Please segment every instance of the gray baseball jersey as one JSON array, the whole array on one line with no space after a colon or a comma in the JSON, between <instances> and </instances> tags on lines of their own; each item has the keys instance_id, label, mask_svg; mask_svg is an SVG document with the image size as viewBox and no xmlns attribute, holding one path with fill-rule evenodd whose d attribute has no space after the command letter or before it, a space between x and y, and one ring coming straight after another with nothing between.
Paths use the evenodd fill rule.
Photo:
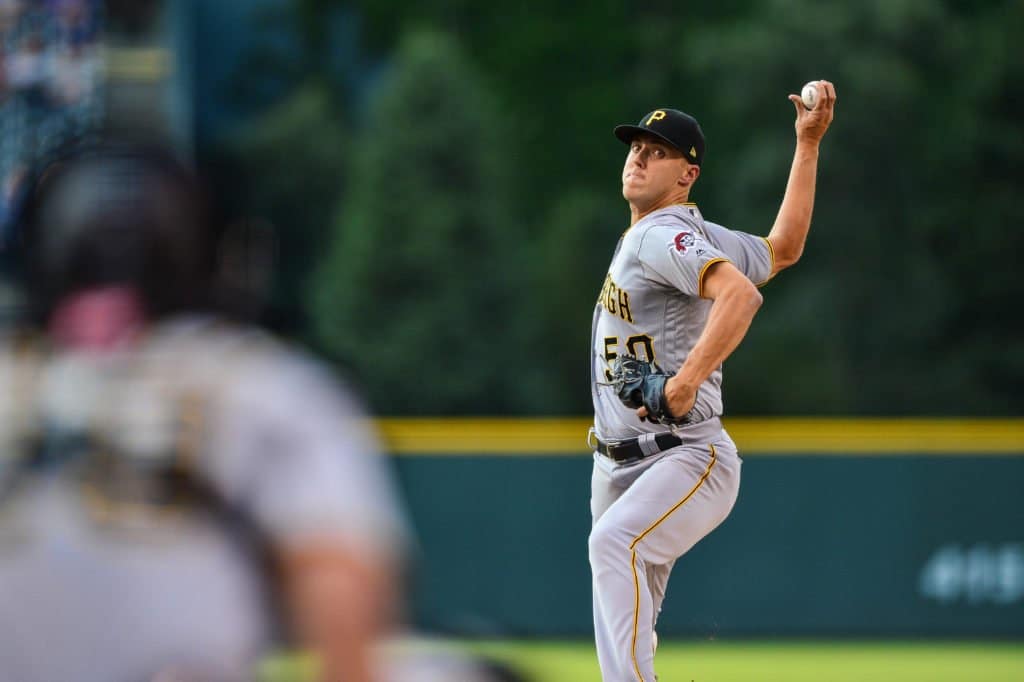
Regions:
<instances>
[{"instance_id":1,"label":"gray baseball jersey","mask_svg":"<svg viewBox=\"0 0 1024 682\"><path fill-rule=\"evenodd\" d=\"M99 681L155 679L167 667L203 672L187 679L251 680L254 661L267 651L274 622L262 570L238 540L237 527L217 522L214 508L184 502L179 472L186 472L238 512L275 547L337 538L356 551L393 555L401 551L407 535L392 480L361 408L316 363L256 332L190 316L153 328L139 348L102 355L78 352L30 353L0 343L0 594L0 660L1 678L25 682L63 680ZM18 464L24 444L44 436L52 448L34 449L31 469Z\"/></svg>"},{"instance_id":2,"label":"gray baseball jersey","mask_svg":"<svg viewBox=\"0 0 1024 682\"><path fill-rule=\"evenodd\" d=\"M705 221L695 205L685 204L659 210L638 221L621 238L599 295L594 315L592 343L592 381L596 435L603 440L633 439L641 434L666 430L665 426L640 421L633 410L621 404L613 387L607 386L610 362L619 354L631 354L657 363L663 370L674 373L679 369L704 329L712 302L701 297L704 277L712 264L729 260L754 283L761 284L770 277L772 265L771 248L767 240ZM695 408L700 417L707 419L722 414L722 371L718 367L700 387Z\"/></svg>"},{"instance_id":3,"label":"gray baseball jersey","mask_svg":"<svg viewBox=\"0 0 1024 682\"><path fill-rule=\"evenodd\" d=\"M653 632L674 562L727 517L738 496L741 463L734 444L722 427L722 371L718 367L699 388L696 406L701 422L677 430L681 445L623 465L596 453L592 481L591 510L594 523L588 544L592 571L595 639L604 682L655 682ZM668 431L668 426L639 421L634 410L623 405L608 382L609 362L624 352L651 360L673 374L681 366L704 329L713 302L701 297L705 274L715 262L730 261L755 284L768 280L772 267L771 245L765 240L705 221L696 207L688 204L664 208L637 222L621 237L594 311L592 377L596 436L605 441L631 439L641 434Z\"/></svg>"}]
</instances>

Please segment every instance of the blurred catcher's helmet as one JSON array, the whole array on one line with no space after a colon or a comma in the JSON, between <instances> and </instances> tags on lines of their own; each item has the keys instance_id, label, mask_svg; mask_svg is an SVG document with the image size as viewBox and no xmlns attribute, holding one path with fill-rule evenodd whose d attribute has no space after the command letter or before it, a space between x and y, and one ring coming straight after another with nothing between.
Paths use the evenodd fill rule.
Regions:
<instances>
[{"instance_id":1,"label":"blurred catcher's helmet","mask_svg":"<svg viewBox=\"0 0 1024 682\"><path fill-rule=\"evenodd\" d=\"M107 141L74 147L43 165L21 191L6 247L16 279L24 290L30 316L37 323L44 323L60 299L79 291L102 286L127 285L137 290L150 317L158 317L179 310L202 307L208 302L217 240L204 197L195 175L169 151L161 147Z\"/></svg>"}]
</instances>

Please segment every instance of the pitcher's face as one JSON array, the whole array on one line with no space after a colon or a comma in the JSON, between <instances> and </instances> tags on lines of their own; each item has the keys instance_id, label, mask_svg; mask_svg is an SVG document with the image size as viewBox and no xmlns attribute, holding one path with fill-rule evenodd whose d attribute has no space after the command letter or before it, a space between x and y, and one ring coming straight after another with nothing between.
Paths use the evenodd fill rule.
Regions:
<instances>
[{"instance_id":1,"label":"pitcher's face","mask_svg":"<svg viewBox=\"0 0 1024 682\"><path fill-rule=\"evenodd\" d=\"M631 142L622 173L623 197L632 204L643 205L652 204L681 188L688 189L697 174L689 169L698 169L690 164L679 150L653 135L639 135Z\"/></svg>"}]
</instances>

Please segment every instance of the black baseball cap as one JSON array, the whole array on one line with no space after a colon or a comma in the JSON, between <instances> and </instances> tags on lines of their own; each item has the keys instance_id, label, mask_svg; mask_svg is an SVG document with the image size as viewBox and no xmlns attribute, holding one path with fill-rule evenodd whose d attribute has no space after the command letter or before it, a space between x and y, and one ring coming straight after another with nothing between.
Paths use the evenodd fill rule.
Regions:
<instances>
[{"instance_id":1,"label":"black baseball cap","mask_svg":"<svg viewBox=\"0 0 1024 682\"><path fill-rule=\"evenodd\" d=\"M689 162L700 165L703 160L705 149L705 138L700 126L695 118L676 109L662 108L646 114L637 125L624 124L614 127L614 133L618 139L627 144L631 143L635 137L643 133L654 135L682 152Z\"/></svg>"}]
</instances>

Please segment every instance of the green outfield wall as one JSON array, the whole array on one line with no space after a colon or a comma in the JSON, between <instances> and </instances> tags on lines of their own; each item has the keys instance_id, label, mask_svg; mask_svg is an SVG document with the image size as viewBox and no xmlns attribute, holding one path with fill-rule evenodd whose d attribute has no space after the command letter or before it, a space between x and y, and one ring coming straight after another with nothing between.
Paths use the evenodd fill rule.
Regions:
<instances>
[{"instance_id":1,"label":"green outfield wall","mask_svg":"<svg viewBox=\"0 0 1024 682\"><path fill-rule=\"evenodd\" d=\"M1024 420L927 421L873 420L728 420L727 424L745 457L739 502L725 523L676 564L658 629L665 634L710 637L721 635L858 635L1024 636ZM394 455L420 545L414 566L413 617L422 628L467 634L587 636L591 631L588 555L590 455L583 444L586 420L479 420L383 420L382 431Z\"/></svg>"}]
</instances>

